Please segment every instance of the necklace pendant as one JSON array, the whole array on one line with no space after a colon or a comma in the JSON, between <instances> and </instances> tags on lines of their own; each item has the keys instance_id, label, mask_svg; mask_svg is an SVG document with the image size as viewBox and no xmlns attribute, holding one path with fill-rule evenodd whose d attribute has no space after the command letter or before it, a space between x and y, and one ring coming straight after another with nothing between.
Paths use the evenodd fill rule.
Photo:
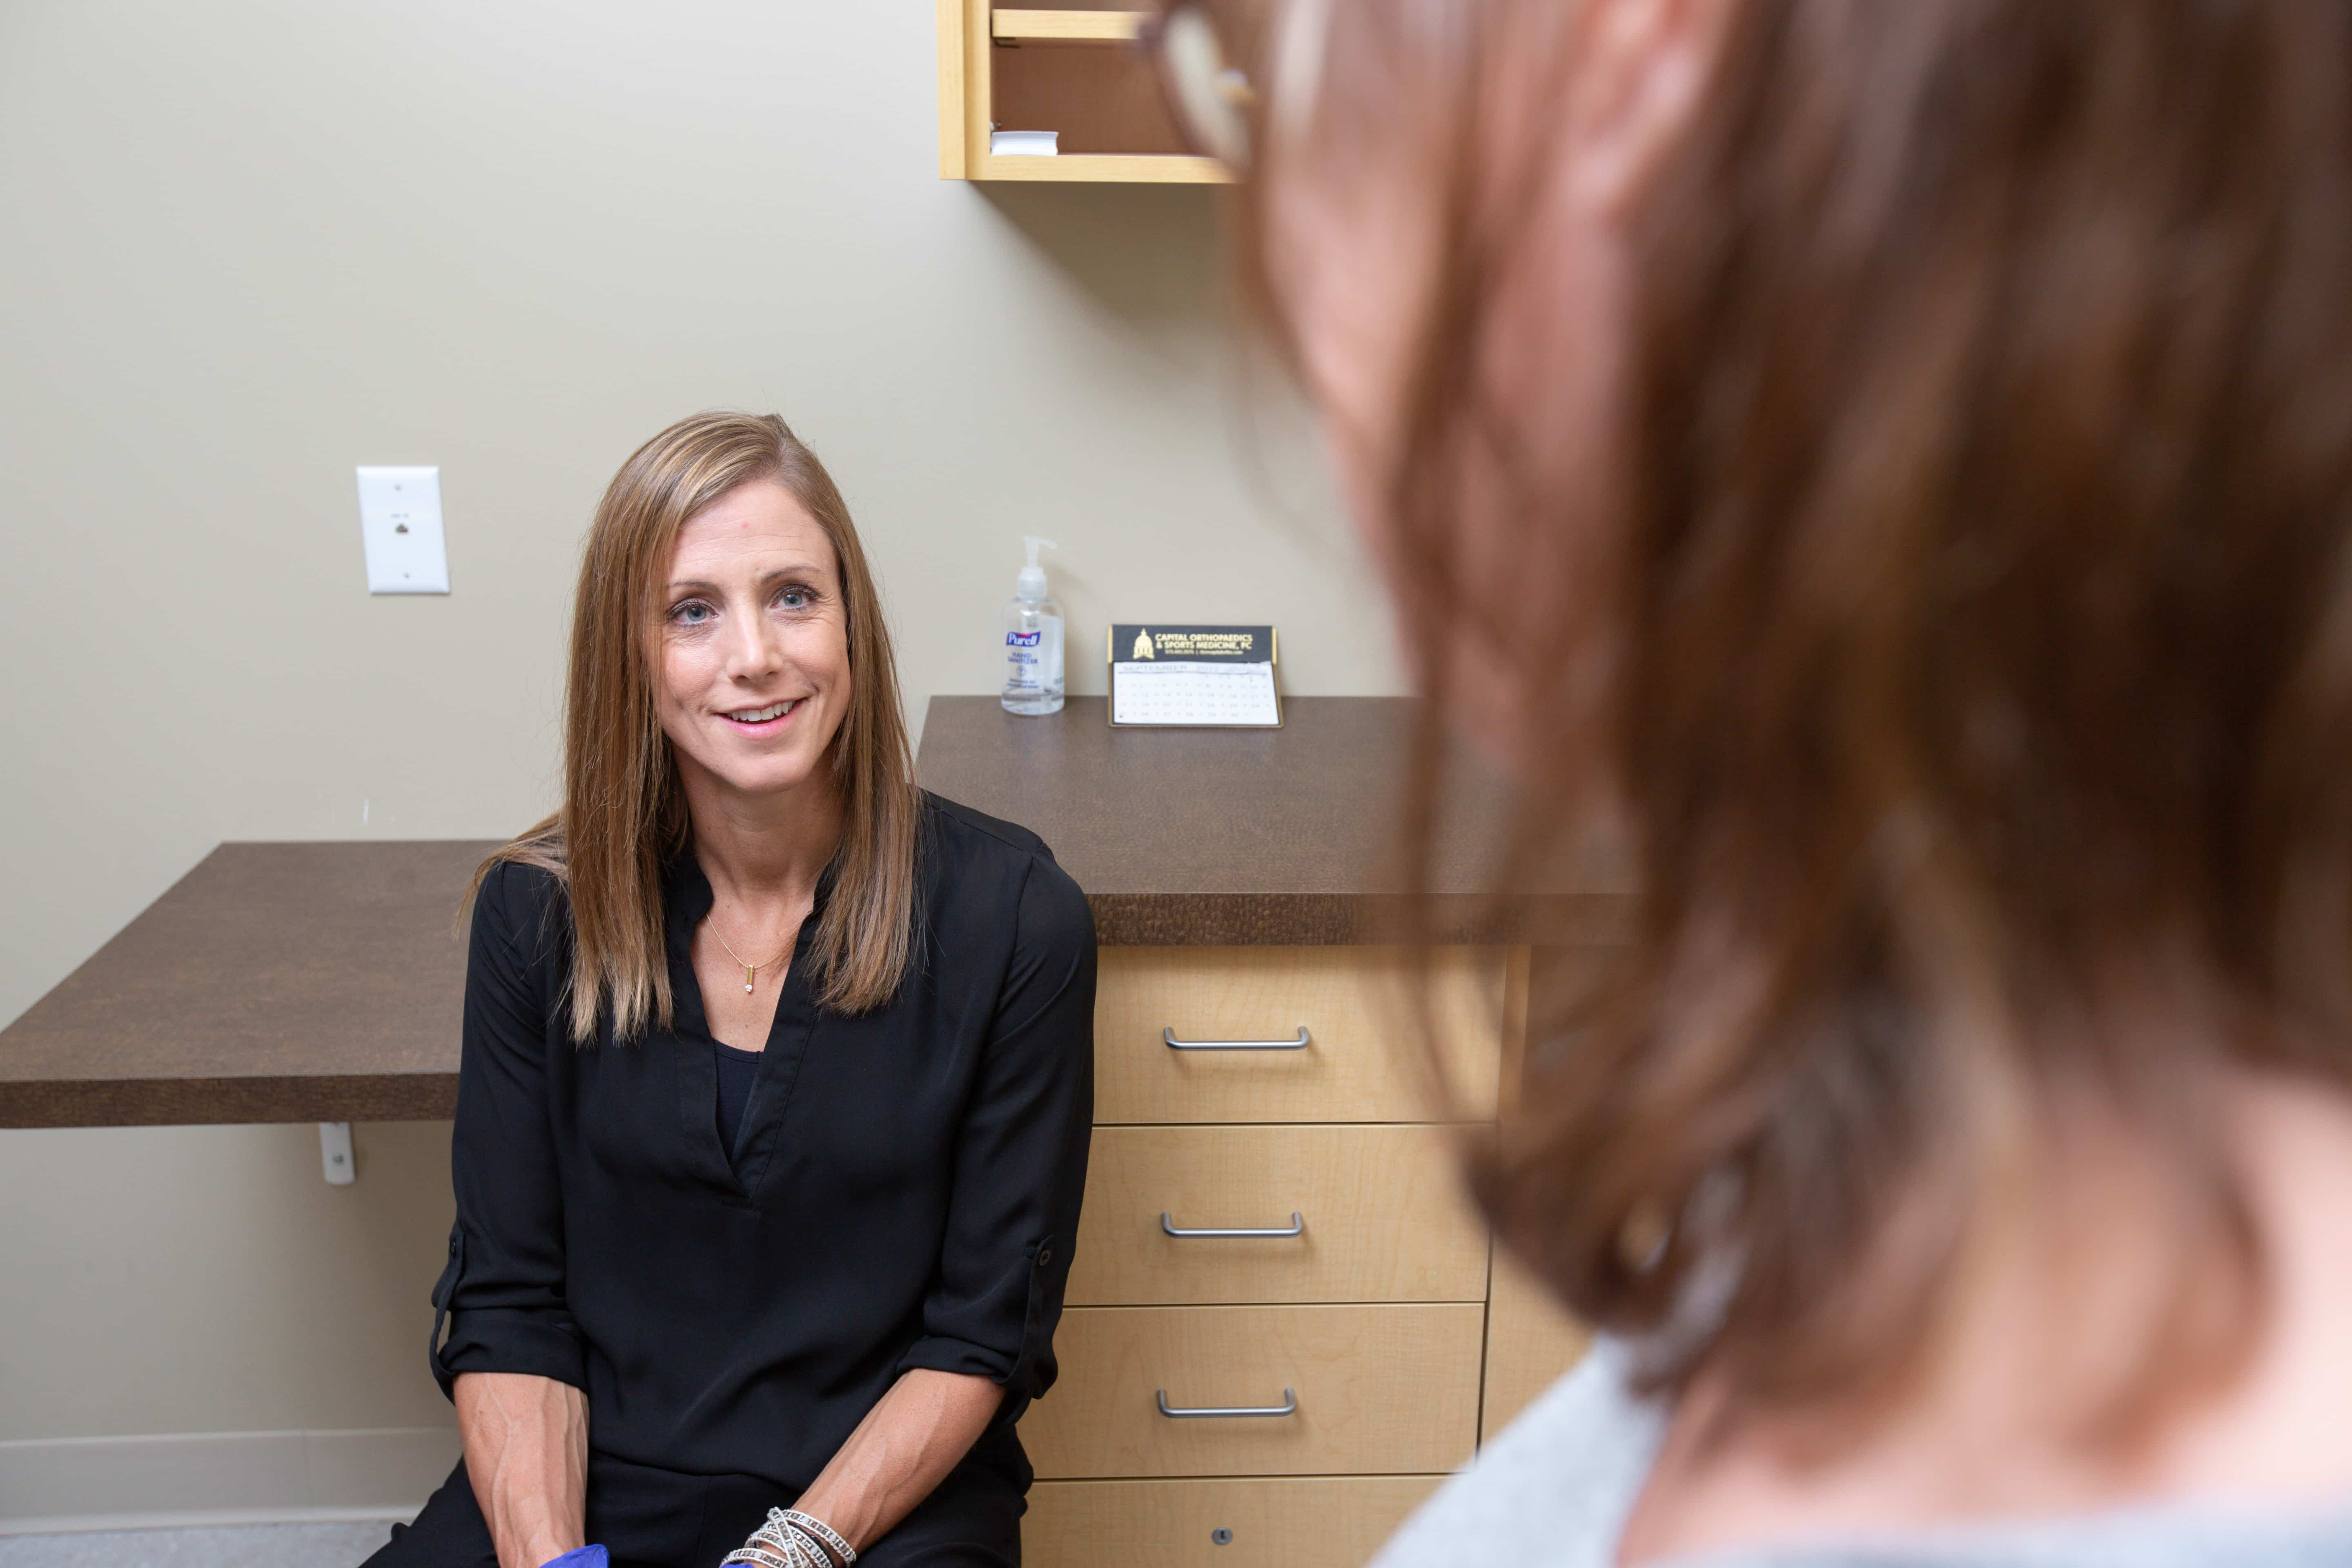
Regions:
<instances>
[{"instance_id":1,"label":"necklace pendant","mask_svg":"<svg viewBox=\"0 0 2352 1568\"><path fill-rule=\"evenodd\" d=\"M747 965L744 989L746 994L752 994L754 987L754 978L756 974L756 969Z\"/></svg>"}]
</instances>

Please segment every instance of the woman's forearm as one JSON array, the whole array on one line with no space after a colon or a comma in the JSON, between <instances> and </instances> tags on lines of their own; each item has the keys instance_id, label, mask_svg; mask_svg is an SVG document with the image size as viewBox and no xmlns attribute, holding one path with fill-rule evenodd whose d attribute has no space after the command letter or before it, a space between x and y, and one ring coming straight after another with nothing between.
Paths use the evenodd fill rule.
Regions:
<instances>
[{"instance_id":1,"label":"woman's forearm","mask_svg":"<svg viewBox=\"0 0 2352 1568\"><path fill-rule=\"evenodd\" d=\"M861 1552L899 1522L961 1460L1001 1406L1004 1390L985 1377L917 1369L904 1373L863 1420L794 1506L825 1522Z\"/></svg>"},{"instance_id":2,"label":"woman's forearm","mask_svg":"<svg viewBox=\"0 0 2352 1568\"><path fill-rule=\"evenodd\" d=\"M588 1428L587 1407L583 1391L553 1379L521 1373L468 1373L456 1378L454 1393L467 1474L495 1544L499 1568L535 1568L584 1543L584 1499Z\"/></svg>"}]
</instances>

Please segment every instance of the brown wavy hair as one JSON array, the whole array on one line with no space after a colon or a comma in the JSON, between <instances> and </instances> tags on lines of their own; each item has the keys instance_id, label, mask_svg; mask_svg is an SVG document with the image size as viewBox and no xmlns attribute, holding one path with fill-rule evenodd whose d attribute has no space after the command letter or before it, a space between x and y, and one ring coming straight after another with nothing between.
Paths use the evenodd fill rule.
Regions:
<instances>
[{"instance_id":1,"label":"brown wavy hair","mask_svg":"<svg viewBox=\"0 0 2352 1568\"><path fill-rule=\"evenodd\" d=\"M681 420L644 444L620 468L603 497L587 536L573 616L567 689L563 805L493 855L476 877L508 860L540 867L559 875L568 891L573 942L568 1028L576 1044L591 1043L605 1017L621 1041L670 1024L674 1009L665 947L662 866L689 842L691 826L672 750L656 712L651 630L677 533L683 522L747 484L770 480L784 488L822 527L835 552L846 615L852 697L829 756L844 808L844 837L833 861L834 887L813 939L812 963L821 1004L845 1013L873 1009L895 995L913 954L919 803L901 710L892 647L871 571L845 503L822 463L778 416L713 411Z\"/></svg>"},{"instance_id":2,"label":"brown wavy hair","mask_svg":"<svg viewBox=\"0 0 2352 1568\"><path fill-rule=\"evenodd\" d=\"M1653 1383L1678 1387L1701 1363L1748 1408L1812 1406L1885 1392L1917 1363L2005 1185L2087 1119L2154 1155L2148 1221L2172 1259L2118 1413L2233 1365L2261 1307L2258 1246L2221 1128L2220 1079L2247 1063L2352 1082L2352 9L2335 0L1738 0L1693 116L1643 187L1631 220L1630 348L1617 410L1626 491L1600 510L1547 461L1586 433L1549 422L1541 397L1498 395L1499 358L1564 382L1574 347L1547 335L1540 201L1564 142L1580 7L1550 0L1353 0L1330 7L1315 72L1273 71L1256 174L1241 194L1251 278L1281 337L1279 202L1324 177L1421 183L1436 255L1403 388L1402 438L1374 505L1422 689L1453 690L1452 651L1474 625L1527 690L1525 803L1504 867L1541 868L1603 818L1620 823L1637 886L1630 936L1595 987L1536 1024L1519 1109L1475 1179L1501 1235L1582 1318L1654 1346ZM1509 583L1482 582L1457 565L1472 526L1508 539ZM1431 842L1434 739L1423 750L1410 838Z\"/></svg>"}]
</instances>

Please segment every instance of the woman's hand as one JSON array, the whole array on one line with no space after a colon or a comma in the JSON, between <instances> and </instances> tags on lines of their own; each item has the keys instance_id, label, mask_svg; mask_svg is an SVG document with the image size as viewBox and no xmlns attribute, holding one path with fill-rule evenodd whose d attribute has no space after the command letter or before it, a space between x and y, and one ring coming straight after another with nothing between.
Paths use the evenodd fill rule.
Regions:
<instances>
[{"instance_id":1,"label":"woman's hand","mask_svg":"<svg viewBox=\"0 0 2352 1568\"><path fill-rule=\"evenodd\" d=\"M552 1379L522 1373L466 1373L455 1379L454 1393L467 1474L494 1542L500 1568L552 1568L553 1561L583 1546L588 1422L585 1396L581 1390Z\"/></svg>"},{"instance_id":2,"label":"woman's hand","mask_svg":"<svg viewBox=\"0 0 2352 1568\"><path fill-rule=\"evenodd\" d=\"M794 1506L827 1524L861 1552L885 1534L928 1496L964 1457L1001 1406L1004 1390L986 1377L918 1369L906 1372L867 1415Z\"/></svg>"}]
</instances>

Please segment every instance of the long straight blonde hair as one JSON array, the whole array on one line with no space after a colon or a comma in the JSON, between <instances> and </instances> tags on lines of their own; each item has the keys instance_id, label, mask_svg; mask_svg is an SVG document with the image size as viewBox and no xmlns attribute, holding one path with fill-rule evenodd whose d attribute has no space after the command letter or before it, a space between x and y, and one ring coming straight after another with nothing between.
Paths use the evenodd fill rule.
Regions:
<instances>
[{"instance_id":1,"label":"long straight blonde hair","mask_svg":"<svg viewBox=\"0 0 2352 1568\"><path fill-rule=\"evenodd\" d=\"M662 867L689 841L691 824L672 750L656 717L649 629L681 524L746 484L781 484L823 528L835 553L846 616L852 697L829 757L845 818L831 895L818 921L811 956L820 1004L841 1012L869 1011L895 995L913 954L919 805L898 695L894 654L867 560L844 500L820 460L778 416L712 411L683 419L646 442L624 465L604 492L588 535L575 603L568 674L564 784L562 808L492 854L475 879L509 860L551 870L567 887L574 941L567 1011L572 1039L585 1046L609 1015L615 1039L628 1041L673 1020L662 898Z\"/></svg>"}]
</instances>

